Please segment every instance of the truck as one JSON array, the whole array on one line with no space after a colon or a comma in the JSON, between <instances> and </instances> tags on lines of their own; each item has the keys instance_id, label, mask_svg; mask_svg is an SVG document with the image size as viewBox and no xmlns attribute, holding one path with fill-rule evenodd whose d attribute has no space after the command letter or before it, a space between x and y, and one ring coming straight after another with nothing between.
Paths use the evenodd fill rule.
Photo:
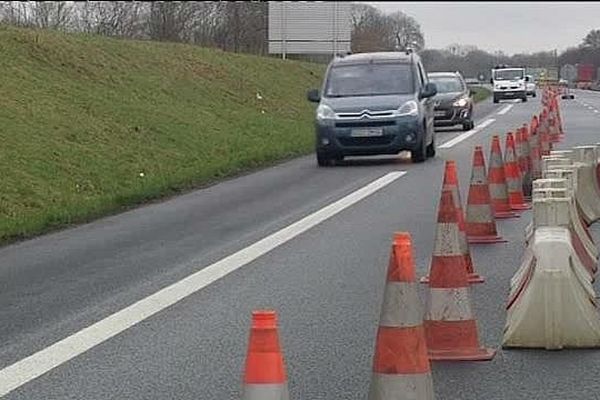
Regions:
<instances>
[{"instance_id":1,"label":"truck","mask_svg":"<svg viewBox=\"0 0 600 400\"><path fill-rule=\"evenodd\" d=\"M594 76L596 71L594 64L582 63L577 65L577 88L584 89L589 89L591 86L595 78Z\"/></svg>"},{"instance_id":2,"label":"truck","mask_svg":"<svg viewBox=\"0 0 600 400\"><path fill-rule=\"evenodd\" d=\"M526 83L528 80L525 73L525 68L521 67L510 67L505 65L501 65L492 69L492 76L490 81L492 85L493 93L493 102L496 103L503 99L513 99L518 98L525 102L527 101L526 87Z\"/></svg>"}]
</instances>

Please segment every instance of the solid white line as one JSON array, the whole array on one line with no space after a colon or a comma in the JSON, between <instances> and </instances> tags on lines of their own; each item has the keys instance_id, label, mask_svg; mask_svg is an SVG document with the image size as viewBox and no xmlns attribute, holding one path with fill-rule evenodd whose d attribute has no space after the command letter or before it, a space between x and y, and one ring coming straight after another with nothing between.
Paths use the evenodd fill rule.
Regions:
<instances>
[{"instance_id":1,"label":"solid white line","mask_svg":"<svg viewBox=\"0 0 600 400\"><path fill-rule=\"evenodd\" d=\"M219 279L253 261L335 215L388 185L405 175L407 171L397 171L389 173L335 202L266 237L243 249L169 286L46 348L5 368L0 371L0 397L5 395L34 379L98 345L116 335L198 291Z\"/></svg>"},{"instance_id":2,"label":"solid white line","mask_svg":"<svg viewBox=\"0 0 600 400\"><path fill-rule=\"evenodd\" d=\"M507 113L513 106L512 104L510 105L508 105L499 111L498 112L497 114L499 115L503 115Z\"/></svg>"},{"instance_id":3,"label":"solid white line","mask_svg":"<svg viewBox=\"0 0 600 400\"><path fill-rule=\"evenodd\" d=\"M474 135L475 134L495 122L496 119L490 118L481 123L473 129L462 134L440 145L439 148L445 149L450 148Z\"/></svg>"}]
</instances>

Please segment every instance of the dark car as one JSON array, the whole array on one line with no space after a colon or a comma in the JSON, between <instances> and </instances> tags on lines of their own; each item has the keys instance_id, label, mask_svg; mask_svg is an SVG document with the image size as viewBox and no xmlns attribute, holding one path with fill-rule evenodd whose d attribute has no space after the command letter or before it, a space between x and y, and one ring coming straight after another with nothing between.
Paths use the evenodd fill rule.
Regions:
<instances>
[{"instance_id":1,"label":"dark car","mask_svg":"<svg viewBox=\"0 0 600 400\"><path fill-rule=\"evenodd\" d=\"M395 154L405 150L411 151L412 162L422 162L435 155L435 134L433 124L434 113L432 97L436 94L435 85L429 83L426 73L418 55L411 52L381 52L377 53L364 53L335 58L328 66L321 91L314 89L308 92L308 100L319 104L316 111L316 152L318 164L324 166L348 156Z\"/></svg>"},{"instance_id":2,"label":"dark car","mask_svg":"<svg viewBox=\"0 0 600 400\"><path fill-rule=\"evenodd\" d=\"M428 74L429 80L436 84L437 93L434 98L435 106L435 113L434 126L449 126L462 125L463 130L469 130L474 128L473 113L473 100L471 96L471 92L462 76L459 72L437 72Z\"/></svg>"}]
</instances>

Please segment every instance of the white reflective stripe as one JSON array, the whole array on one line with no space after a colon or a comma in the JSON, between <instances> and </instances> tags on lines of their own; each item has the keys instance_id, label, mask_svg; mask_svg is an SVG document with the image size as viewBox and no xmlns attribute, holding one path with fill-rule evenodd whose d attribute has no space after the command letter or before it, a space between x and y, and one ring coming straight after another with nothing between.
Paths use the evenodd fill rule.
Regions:
<instances>
[{"instance_id":1,"label":"white reflective stripe","mask_svg":"<svg viewBox=\"0 0 600 400\"><path fill-rule=\"evenodd\" d=\"M433 255L440 256L445 256L447 255L452 256L456 255L457 256L462 255L459 237L459 228L457 223L437 223L437 229L435 239Z\"/></svg>"},{"instance_id":2,"label":"white reflective stripe","mask_svg":"<svg viewBox=\"0 0 600 400\"><path fill-rule=\"evenodd\" d=\"M472 169L471 184L473 184L482 185L487 183L487 178L485 173L485 169L482 167L475 167Z\"/></svg>"},{"instance_id":3,"label":"white reflective stripe","mask_svg":"<svg viewBox=\"0 0 600 400\"><path fill-rule=\"evenodd\" d=\"M493 153L490 159L490 168L498 168L503 167L503 161L501 155L496 153Z\"/></svg>"},{"instance_id":4,"label":"white reflective stripe","mask_svg":"<svg viewBox=\"0 0 600 400\"><path fill-rule=\"evenodd\" d=\"M430 288L427 300L427 312L425 316L425 320L436 321L456 321L473 320L474 318L470 302L468 286L461 288Z\"/></svg>"},{"instance_id":5,"label":"white reflective stripe","mask_svg":"<svg viewBox=\"0 0 600 400\"><path fill-rule=\"evenodd\" d=\"M465 255L469 253L469 249L467 237L465 231L460 231L459 229L459 243L461 255Z\"/></svg>"},{"instance_id":6,"label":"white reflective stripe","mask_svg":"<svg viewBox=\"0 0 600 400\"><path fill-rule=\"evenodd\" d=\"M521 191L522 189L522 184L521 179L515 178L507 178L507 188L508 192L512 192Z\"/></svg>"},{"instance_id":7,"label":"white reflective stripe","mask_svg":"<svg viewBox=\"0 0 600 400\"><path fill-rule=\"evenodd\" d=\"M434 400L434 394L432 377L430 372L426 373L406 375L373 373L369 393L368 400L390 400L394 399L403 400Z\"/></svg>"},{"instance_id":8,"label":"white reflective stripe","mask_svg":"<svg viewBox=\"0 0 600 400\"><path fill-rule=\"evenodd\" d=\"M508 197L506 184L501 184L491 183L489 184L489 188L490 194L492 199L507 199Z\"/></svg>"},{"instance_id":9,"label":"white reflective stripe","mask_svg":"<svg viewBox=\"0 0 600 400\"><path fill-rule=\"evenodd\" d=\"M488 205L468 205L466 214L467 214L466 218L468 222L477 223L491 223L493 219L492 216L492 210L491 205L487 204Z\"/></svg>"},{"instance_id":10,"label":"white reflective stripe","mask_svg":"<svg viewBox=\"0 0 600 400\"><path fill-rule=\"evenodd\" d=\"M243 389L242 400L289 400L289 394L288 390L287 383L281 384L245 384Z\"/></svg>"},{"instance_id":11,"label":"white reflective stripe","mask_svg":"<svg viewBox=\"0 0 600 400\"><path fill-rule=\"evenodd\" d=\"M422 325L423 313L421 302L416 288L417 284L412 282L387 282L385 289L383 303L380 318L380 326L393 327L413 327Z\"/></svg>"}]
</instances>

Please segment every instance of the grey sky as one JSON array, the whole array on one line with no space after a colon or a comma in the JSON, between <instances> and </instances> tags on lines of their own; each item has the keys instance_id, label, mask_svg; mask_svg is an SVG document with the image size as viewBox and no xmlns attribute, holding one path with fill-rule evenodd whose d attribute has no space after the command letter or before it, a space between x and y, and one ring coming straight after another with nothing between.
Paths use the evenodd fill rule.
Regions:
<instances>
[{"instance_id":1,"label":"grey sky","mask_svg":"<svg viewBox=\"0 0 600 400\"><path fill-rule=\"evenodd\" d=\"M426 47L431 48L443 48L454 43L466 45L474 45L481 49L492 52L500 49L508 54L558 49L559 52L569 47L578 45L591 29L600 29L600 2L363 2L376 6L386 13L400 10L413 17L419 22L425 35Z\"/></svg>"}]
</instances>

